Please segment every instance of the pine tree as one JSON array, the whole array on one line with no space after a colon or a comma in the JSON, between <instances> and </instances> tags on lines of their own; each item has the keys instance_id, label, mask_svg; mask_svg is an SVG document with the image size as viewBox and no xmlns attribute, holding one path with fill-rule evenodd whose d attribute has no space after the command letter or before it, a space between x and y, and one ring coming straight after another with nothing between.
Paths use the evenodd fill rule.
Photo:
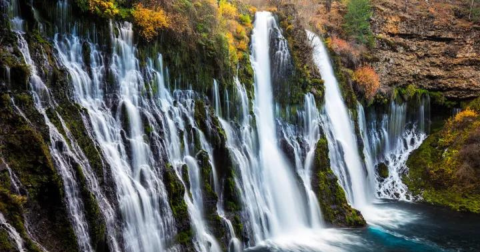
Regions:
<instances>
[{"instance_id":1,"label":"pine tree","mask_svg":"<svg viewBox=\"0 0 480 252\"><path fill-rule=\"evenodd\" d=\"M348 36L354 39L358 42L363 44L372 45L373 41L373 36L370 25L369 21L373 13L370 3L370 0L350 0L347 5L347 12L344 18L345 22L344 25L344 29Z\"/></svg>"}]
</instances>

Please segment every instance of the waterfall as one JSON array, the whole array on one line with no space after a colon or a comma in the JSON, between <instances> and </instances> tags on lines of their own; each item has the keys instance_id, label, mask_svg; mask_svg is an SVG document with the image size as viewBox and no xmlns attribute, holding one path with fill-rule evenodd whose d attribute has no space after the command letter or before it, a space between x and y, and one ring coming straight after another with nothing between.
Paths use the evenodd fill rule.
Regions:
<instances>
[{"instance_id":1,"label":"waterfall","mask_svg":"<svg viewBox=\"0 0 480 252\"><path fill-rule=\"evenodd\" d=\"M24 20L20 19L18 1L11 0L9 10L11 27L18 39L18 47L31 73L29 82L35 108L42 117L48 131L47 143L63 187L65 208L81 251L94 252L93 233L82 197L83 184L93 196L105 223L108 249L113 252L153 252L162 251L177 252L190 249L190 244L180 244L179 239L192 236L193 251L202 252L220 252L226 249L230 252L264 246L287 251L321 250L334 251L336 243L345 243L344 234L325 227L313 180L317 143L323 135L327 138L331 166L347 196L349 204L369 214L366 219L379 214L371 204L375 198L414 201L401 179L408 170L406 164L409 154L420 146L428 133L429 99L424 97L415 105L393 101L383 114L357 104L358 118L353 118L344 101L325 47L319 37L307 31L313 50L313 59L325 83L325 103L320 111L313 94L305 94L303 104L296 107L296 114L287 109L285 120L277 116L282 109L274 100L275 89L284 84L280 79L286 71L293 71L288 45L272 13L260 12L256 14L251 41L251 62L254 72L254 98L249 100L245 86L236 77L229 93L216 79L206 95L190 89L182 90L177 82L169 82L168 70L160 53L142 52L136 47L132 23L109 21L110 34L105 44L79 32L81 25L68 23L68 0L57 0L58 22L53 30L57 32L53 38L55 60L68 74L68 80L73 96L69 105L81 107L79 113L86 135L98 151L102 162L103 174L97 173L81 146L84 142L76 139L67 119L60 114L63 100L56 98L42 78L44 65L34 62L46 60L45 53L31 51L26 40ZM18 251L25 251L24 245L34 241L25 217L25 233L19 234L0 212L0 229L5 230ZM166 181L169 174L185 190L181 196L186 220L179 219L169 195L173 186ZM210 136L217 129L228 150L228 167L218 167L218 145ZM223 188L232 177L241 210L229 207ZM0 166L4 163L11 181L11 191L19 194L25 191L14 171L0 158ZM14 111L33 127L38 123L25 115L11 98ZM384 163L389 171L388 177L379 177L377 168ZM358 120L359 134L357 138L353 119ZM198 118L198 110L205 112L207 118ZM228 180L222 175L229 168ZM358 140L363 141L363 151L359 147ZM208 121L205 128L199 119Z\"/></svg>"},{"instance_id":2,"label":"waterfall","mask_svg":"<svg viewBox=\"0 0 480 252\"><path fill-rule=\"evenodd\" d=\"M368 183L362 160L359 153L353 122L350 117L348 110L343 100L339 85L334 74L333 68L329 59L327 51L320 38L311 32L307 32L314 51L313 56L314 61L318 68L325 84L325 106L324 127L329 145L329 155L332 167L347 195L349 202L354 206L360 209L368 204L369 200L367 195L368 187L373 186Z\"/></svg>"},{"instance_id":3,"label":"waterfall","mask_svg":"<svg viewBox=\"0 0 480 252\"><path fill-rule=\"evenodd\" d=\"M61 61L67 69L71 77L76 101L88 111L86 120L91 126L91 136L98 142L103 155L111 170L116 186L116 193L124 223L122 232L126 251L136 251L140 248L144 251L177 250L176 246L170 248L165 246L173 240L177 232L172 212L169 206L167 193L162 178L163 157L174 168L177 176L186 189L184 197L189 213L195 236L194 244L197 251L221 251L220 247L211 233L203 215L203 197L200 186L202 182L193 146L192 140L198 137L202 149L208 153L214 174L213 157L211 148L200 130L196 129L194 117L195 99L199 96L192 91L174 91L172 95L166 86L164 69L161 56L154 60L148 59L144 75L140 69L133 40L132 24L126 23L117 25L111 24L112 38L114 45L111 65L106 65L107 60L94 43L89 43L90 51L91 73L87 72L87 65L83 61L82 40L76 35L56 36L55 43ZM108 74L113 74L115 94L119 98L112 101L109 95L105 94L105 82ZM184 164L188 169L189 187L182 177ZM118 36L114 35L113 29L119 30ZM146 135L150 135L149 141L145 142ZM188 127L193 127L194 131L190 133ZM215 189L219 182L214 179Z\"/></svg>"},{"instance_id":4,"label":"waterfall","mask_svg":"<svg viewBox=\"0 0 480 252\"><path fill-rule=\"evenodd\" d=\"M55 45L59 53L59 57L71 76L75 97L78 103L87 109L88 121L91 125L92 130L91 134L99 144L103 155L111 170L115 184L117 198L124 223L122 232L126 250L158 251L164 249L163 244L164 238L169 236L163 232L174 233L174 225L171 211L168 207L168 199L162 182L157 170L153 169L152 156L149 146L144 141L144 128L141 116L140 107L143 101L141 95L144 81L138 68L138 61L135 57L135 50L133 46L131 24L125 24L115 28L119 30L119 36L111 35L114 42L112 65L107 66L103 55L96 49L95 45L90 44L91 76L86 71L86 66L82 58L82 45L80 39L74 34L61 38L57 35L55 41ZM107 69L113 74L119 91L118 111L113 110L104 99L104 80ZM128 129L122 129L122 116L127 118Z\"/></svg>"},{"instance_id":5,"label":"waterfall","mask_svg":"<svg viewBox=\"0 0 480 252\"><path fill-rule=\"evenodd\" d=\"M378 176L372 177L375 188L376 196L380 198L395 199L406 201L411 201L415 199L409 194L407 186L402 182L402 177L408 170L406 163L411 152L419 147L426 137L429 130L429 107L430 101L428 96L424 96L420 98L419 104L413 104L412 108L408 109L409 103L399 103L395 101L391 102L386 113L378 115L375 111L369 112L368 120L365 110L359 103L358 108L358 120L364 146L364 152L368 168L370 174L376 174L375 167L383 163L388 167L388 178L382 178Z\"/></svg>"},{"instance_id":6,"label":"waterfall","mask_svg":"<svg viewBox=\"0 0 480 252\"><path fill-rule=\"evenodd\" d=\"M51 121L46 112L45 106L51 107L57 105L51 97L49 90L38 74L37 67L30 54L30 50L28 44L24 38L22 31L17 31L19 49L27 65L29 65L31 70L31 75L29 80L35 106L38 111L43 117L47 126L48 126L50 139L49 140L50 145L49 147L53 160L62 180L67 203L67 207L74 231L77 237L79 247L84 251L94 251L91 246L87 223L83 208L83 203L81 199L79 186L75 177L72 161L80 165L84 163L78 159L79 157L73 153L63 136Z\"/></svg>"},{"instance_id":7,"label":"waterfall","mask_svg":"<svg viewBox=\"0 0 480 252\"><path fill-rule=\"evenodd\" d=\"M294 149L295 159L295 164L297 172L301 178L307 194L307 203L309 214L311 224L313 228L321 228L323 221L319 204L315 193L312 188L312 169L317 143L320 138L320 134L321 118L313 95L309 93L305 95L303 110L298 111L300 121L303 131L299 134L289 125L283 129L284 137L288 142L290 146ZM301 143L298 139L298 135L300 135Z\"/></svg>"},{"instance_id":8,"label":"waterfall","mask_svg":"<svg viewBox=\"0 0 480 252\"><path fill-rule=\"evenodd\" d=\"M258 132L258 146L253 146L249 149L258 148L258 161L252 163L255 167L248 167L252 170L246 170L244 184L252 183L252 187L257 188L257 192L244 189L249 204L254 201L257 209L251 209L251 222L254 227L257 239L263 239L280 235L309 227L308 211L301 188L297 185L295 170L288 162L279 147L278 142L276 121L274 117L273 95L272 90L269 48L272 29L279 29L271 13L265 12L258 12L256 16L252 37L252 64L255 74L255 97L254 104L256 123L256 128Z\"/></svg>"},{"instance_id":9,"label":"waterfall","mask_svg":"<svg viewBox=\"0 0 480 252\"><path fill-rule=\"evenodd\" d=\"M1 212L0 214L0 229L4 229L7 233L9 237L14 243L16 247L16 249L20 252L25 252L24 242L20 235L14 227L7 222L3 214Z\"/></svg>"},{"instance_id":10,"label":"waterfall","mask_svg":"<svg viewBox=\"0 0 480 252\"><path fill-rule=\"evenodd\" d=\"M238 252L242 251L242 247L240 241L235 233L232 222L226 217L224 208L223 193L223 188L220 188L218 179L216 177L215 181L215 190L219 198L217 205L217 213L220 217L227 228L228 234L230 240L228 243L228 252ZM220 94L217 80L214 80L214 86L213 99L214 103L215 115L218 117L222 127L225 131L225 127L231 127L226 120L222 119L222 113L220 99ZM229 118L230 111L228 106L229 106L228 92L226 92L226 99L225 103L227 104L226 117ZM238 89L240 85L238 78L235 78L235 83ZM227 137L227 149L228 147L228 135ZM213 157L211 154L210 156L212 159Z\"/></svg>"},{"instance_id":11,"label":"waterfall","mask_svg":"<svg viewBox=\"0 0 480 252\"><path fill-rule=\"evenodd\" d=\"M285 232L292 232L298 229L308 226L306 215L306 210L302 201L302 196L294 178L295 176L290 166L280 150L278 146L278 139L276 135L276 127L274 115L273 96L271 78L269 47L270 43L270 29L275 28L276 24L274 19L271 13L263 12L256 13L256 19L252 35L252 63L255 74L255 110L259 142L259 160L261 168L260 175L264 181L263 185L259 185L266 197L265 201L269 210L268 217L268 222L270 230L269 235L275 236Z\"/></svg>"},{"instance_id":12,"label":"waterfall","mask_svg":"<svg viewBox=\"0 0 480 252\"><path fill-rule=\"evenodd\" d=\"M215 79L214 82L214 87L213 91L214 103L214 107L216 116L221 117L222 115L222 111L220 99L220 95L218 83Z\"/></svg>"},{"instance_id":13,"label":"waterfall","mask_svg":"<svg viewBox=\"0 0 480 252\"><path fill-rule=\"evenodd\" d=\"M212 168L214 187L217 194L219 193L219 188L217 175L213 160L212 148L201 131L196 126L194 117L195 103L195 99L199 97L195 92L178 90L174 91L172 96L165 86L165 74L163 70L162 58L159 56L155 64L150 63L150 70L155 77L156 82L154 84L158 91L156 97L158 100L159 108L155 102L152 108L155 113L163 117L162 131L166 134L164 139L167 152L166 154L170 164L174 167L177 176L185 188L184 199L186 203L194 231L195 229L194 245L196 250L202 252L217 252L221 251L220 245L213 235L205 220L203 209L204 209L203 194L201 187L203 182L195 155L194 139L198 138L201 149L207 153L209 158L209 164ZM184 180L183 173L186 164L189 182ZM222 219L227 220L222 214L219 203L217 205L217 212ZM192 126L193 132L187 129ZM157 70L152 66L157 65ZM235 235L231 235L233 240Z\"/></svg>"},{"instance_id":14,"label":"waterfall","mask_svg":"<svg viewBox=\"0 0 480 252\"><path fill-rule=\"evenodd\" d=\"M231 123L221 118L220 121L227 137L226 145L230 152L232 160L238 171L235 177L235 183L243 203L243 207L248 217L244 226L248 229L251 241L249 245L253 245L265 239L265 234L268 232L267 227L267 215L265 214L268 210L266 204L264 196L261 191L260 183L262 178L258 176L261 167L257 158L257 139L249 111L249 101L246 90L237 79L235 82L236 91L239 108L238 123Z\"/></svg>"},{"instance_id":15,"label":"waterfall","mask_svg":"<svg viewBox=\"0 0 480 252\"><path fill-rule=\"evenodd\" d=\"M20 180L5 161L3 158L0 158L0 167L3 166L5 167L9 175L12 189L13 192L17 194L20 194L21 186Z\"/></svg>"}]
</instances>

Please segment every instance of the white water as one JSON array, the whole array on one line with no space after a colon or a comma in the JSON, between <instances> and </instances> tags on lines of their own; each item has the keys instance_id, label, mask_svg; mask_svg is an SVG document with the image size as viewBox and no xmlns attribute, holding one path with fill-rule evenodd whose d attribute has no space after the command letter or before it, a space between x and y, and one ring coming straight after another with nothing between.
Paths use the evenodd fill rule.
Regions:
<instances>
[{"instance_id":1,"label":"white water","mask_svg":"<svg viewBox=\"0 0 480 252\"><path fill-rule=\"evenodd\" d=\"M283 155L278 146L278 139L276 135L276 125L274 115L272 87L270 72L270 57L269 53L270 37L270 29L275 28L276 24L274 19L270 12L260 12L256 14L256 19L252 35L252 63L255 74L255 105L256 125L258 130L259 146L259 155L260 171L255 171L259 179L264 180L258 185L263 195L267 210L267 219L269 227L267 237L277 236L287 232L291 233L309 226L307 214L301 193L297 184L296 184L294 171Z\"/></svg>"},{"instance_id":2,"label":"white water","mask_svg":"<svg viewBox=\"0 0 480 252\"><path fill-rule=\"evenodd\" d=\"M197 154L194 142L196 141L200 142L200 148L207 153L213 177L207 180L212 181L216 193L220 196L221 192L213 160L213 152L212 148L201 131L197 127L195 123L194 113L196 105L194 101L200 96L192 91L174 91L172 96L165 86L165 75L161 56L150 67L150 71L154 74L156 82L154 84L159 91L157 97L160 107L155 107L153 111L162 116L163 125L159 125L165 133L165 144L167 148L167 156L170 163L174 168L177 176L186 189L184 195L193 229L195 230L194 242L195 250L203 252L217 252L221 251L220 244L212 234L210 228L205 221L203 193L201 187L204 180L206 179L201 177L200 169L194 156ZM224 215L223 207L219 199L216 206L217 213L228 227L231 251L236 252L239 245L234 232L231 222ZM184 164L188 169L188 184L182 176ZM218 94L218 86L214 95ZM192 127L192 132L187 128ZM200 109L209 109L205 107ZM156 69L153 65L157 65Z\"/></svg>"},{"instance_id":3,"label":"white water","mask_svg":"<svg viewBox=\"0 0 480 252\"><path fill-rule=\"evenodd\" d=\"M6 168L10 178L11 184L12 189L14 193L19 194L20 194L21 185L20 181L16 175L2 157L1 159L0 157L0 166L4 166Z\"/></svg>"},{"instance_id":4,"label":"white water","mask_svg":"<svg viewBox=\"0 0 480 252\"><path fill-rule=\"evenodd\" d=\"M331 165L347 195L350 204L360 210L369 224L381 227L398 227L412 221L416 218L401 210L390 208L379 208L373 203L378 198L393 198L409 200L407 188L401 181L401 176L405 171L405 163L411 151L418 147L425 137L423 131L426 126L425 119L425 106L423 102L415 118L419 118L418 126L421 130L417 132L417 126L406 127L406 105L400 105L392 104L389 123L373 129L368 129L362 106L358 107L359 119L359 128L364 144L364 151L365 160L361 159L354 130L354 126L344 102L325 47L319 37L310 32L308 32L314 51L314 60L318 67L324 81L326 90L325 113L323 126L329 143L329 153ZM381 183L375 171L375 165L381 160L385 160L389 166L390 176ZM378 158L381 149L384 152L380 155L383 159Z\"/></svg>"},{"instance_id":5,"label":"white water","mask_svg":"<svg viewBox=\"0 0 480 252\"><path fill-rule=\"evenodd\" d=\"M72 223L75 234L76 234L79 247L84 251L93 251L90 243L90 239L88 231L88 225L85 217L79 189L74 173L74 169L70 160L73 159L76 163L81 164L76 156L70 149L66 141L47 115L45 106L55 106L55 102L52 100L48 89L38 74L37 67L30 55L28 44L23 37L23 32L17 32L19 48L27 65L29 65L31 73L30 80L30 85L35 106L39 113L42 114L46 125L48 126L50 139L49 140L50 145L49 148L56 167L62 179L70 219Z\"/></svg>"},{"instance_id":6,"label":"white water","mask_svg":"<svg viewBox=\"0 0 480 252\"><path fill-rule=\"evenodd\" d=\"M344 101L329 58L325 47L319 37L310 32L307 32L313 48L313 59L319 70L325 85L325 112L324 127L329 145L329 155L332 167L347 195L349 202L355 207L360 209L369 204L368 188L373 185L369 184L359 152L353 124L349 113Z\"/></svg>"},{"instance_id":7,"label":"white water","mask_svg":"<svg viewBox=\"0 0 480 252\"><path fill-rule=\"evenodd\" d=\"M258 152L257 145L256 133L252 126L252 121L249 112L249 101L245 88L236 80L236 89L238 98L239 114L239 123L238 127L233 126L232 124L223 119L219 119L228 139L226 144L235 165L239 171L235 179L235 183L242 199L243 206L248 216L246 225L243 226L248 229L250 241L249 245L253 245L264 239L268 231L267 222L267 215L264 213L268 211L265 196L261 191L261 186L260 167L257 155Z\"/></svg>"},{"instance_id":8,"label":"white water","mask_svg":"<svg viewBox=\"0 0 480 252\"><path fill-rule=\"evenodd\" d=\"M428 131L429 109L429 98L424 96L413 115L413 120L408 118L408 103L399 104L395 102L391 102L388 113L381 115L380 119L372 118L367 122L365 111L361 105L358 106L359 125L364 145L364 152L370 174L375 174L375 166L383 162L388 168L389 176L384 179L377 177L373 177L374 180L376 196L380 198L395 199L405 201L411 201L415 200L409 192L407 187L402 181L402 176L408 172L408 167L406 167L406 163L411 152L419 147L426 137ZM371 115L377 117L376 115Z\"/></svg>"},{"instance_id":9,"label":"white water","mask_svg":"<svg viewBox=\"0 0 480 252\"><path fill-rule=\"evenodd\" d=\"M8 223L2 213L0 213L0 229L4 229L7 233L9 237L15 245L17 250L20 252L25 252L24 242L20 235L14 227Z\"/></svg>"},{"instance_id":10,"label":"white water","mask_svg":"<svg viewBox=\"0 0 480 252\"><path fill-rule=\"evenodd\" d=\"M179 250L177 246L165 247L172 243L177 231L161 174L162 160L166 160L174 167L177 177L185 185L182 175L182 166L187 164L190 188L186 190L184 197L194 232L194 245L197 251L221 251L220 246L209 230L203 215L203 198L200 186L201 179L195 158L194 139L198 138L202 149L206 151L212 161L212 150L201 132L196 128L193 116L197 95L192 91L174 91L173 96L166 87L164 71L161 56L154 60L148 59L145 76L140 70L133 39L132 25L127 23L110 27L119 31L119 36L111 35L114 42L113 64L107 66L103 55L96 49L96 45L91 44L91 73L86 71L87 67L82 58L82 45L79 37L74 34L55 38L55 45L59 52L60 59L70 73L77 102L88 110L87 122L92 128L91 135L99 144L103 155L111 170L117 189L116 193L124 223L122 232L126 251L146 251ZM107 68L113 73L115 88L118 92L119 99L113 102L119 106L112 106L111 96L104 94ZM213 163L211 163L214 176L214 185L217 190L218 184ZM193 132L188 131L193 126Z\"/></svg>"},{"instance_id":11,"label":"white water","mask_svg":"<svg viewBox=\"0 0 480 252\"><path fill-rule=\"evenodd\" d=\"M97 45L91 44L90 69L82 59L82 39L75 34L54 37L61 64L65 65L71 77L76 101L88 111L83 116L90 135L98 144L106 162L105 168L113 175L122 223L120 227L115 224L118 218L104 195L83 153L60 116L55 115L60 121L65 137L50 122L44 111L44 106L55 106L54 101L34 68L32 81L37 107L44 114L54 142L61 145L51 147L57 164L63 166L62 177L75 188L73 170L65 159L71 158L82 165L89 187L98 201L107 224L110 246L118 251L117 232L122 236L126 251L173 251L181 249L175 246L168 248L177 232L162 177L163 162L169 162L174 168L177 176L187 189L184 196L194 231L194 244L197 251L221 251L219 243L213 235L203 213L204 201L201 189L202 179L195 156L198 150L194 147L196 138L201 144L201 149L208 153L213 173L212 180L219 199L216 211L227 227L230 252L241 251L242 247L230 221L224 212L220 184L216 175L211 147L195 124L194 115L195 99L203 97L191 91L169 91L166 86L164 69L161 58L149 59L147 69L141 69L133 41L132 24L125 23L111 26L114 56L111 61L97 49ZM342 98L325 50L319 39L309 34L315 46L315 58L326 84L325 116L319 113L312 95L306 95L303 110L298 111L302 127L277 122L274 113L269 49L271 29L278 29L271 14L263 12L257 15L252 41L253 50L252 62L255 72L255 91L254 110L256 120L251 120L249 104L245 89L236 81L237 100L240 113L238 122L231 121L228 93L225 97L227 108L222 111L219 84L214 80L213 105L223 127L227 136L227 144L236 165L235 182L243 203L242 221L250 239L247 245L268 244L285 248L297 247L296 242L307 248L334 250L321 236L344 242L343 238L319 230L323 226L320 208L311 184L311 171L315 148L320 135L320 124L324 126L328 139L332 165L354 206L364 209L369 202L370 190L376 183L373 167L377 161L370 145L366 145L367 175L358 151L353 125ZM394 187L403 167L407 156L416 145L407 145L391 163ZM82 249L89 250L88 234L81 231L89 229L85 226L73 223ZM281 135L294 150L294 159L291 164L278 146ZM71 215L82 221L81 202L68 202ZM188 166L189 188L182 176L183 164ZM363 137L367 138L368 127L366 122L360 125ZM31 59L26 43L21 43L25 57ZM405 137L405 141L419 144L421 140ZM114 81L107 86L107 74L112 74ZM383 183L390 196L392 183ZM391 131L404 132L396 126L402 123L395 123ZM79 193L72 189L67 199ZM283 63L285 51L278 51ZM114 35L113 29L119 30L119 35ZM289 50L285 45L279 50ZM322 53L317 44L323 47Z\"/></svg>"},{"instance_id":12,"label":"white water","mask_svg":"<svg viewBox=\"0 0 480 252\"><path fill-rule=\"evenodd\" d=\"M135 57L135 49L132 44L132 33L130 24L118 27L119 37L112 36L114 54L111 66L106 66L102 54L91 44L92 77L87 73L83 62L80 39L76 36L66 37L61 40L57 36L55 43L59 53L60 59L67 69L71 77L77 101L88 110L88 120L92 126L92 135L99 144L104 157L110 168L116 185L118 202L124 221L122 233L126 251L140 250L148 252L163 250L163 239L168 236L164 234L170 227L174 228L172 215L168 205L167 199L163 184L156 170L152 168L153 162L149 146L144 141L144 129L139 108L141 101L140 93L143 87L143 80L138 68L138 61ZM111 69L119 89L119 111L111 111L104 100L103 84L106 67ZM130 153L122 141L121 115L128 117L127 142L130 148ZM126 115L122 114L125 110Z\"/></svg>"},{"instance_id":13,"label":"white water","mask_svg":"<svg viewBox=\"0 0 480 252\"><path fill-rule=\"evenodd\" d=\"M298 110L298 125L294 125L283 123L282 126L282 131L283 137L291 147L293 151L296 170L302 180L307 197L308 214L311 227L317 229L323 227L323 220L320 207L315 193L312 187L312 169L317 143L320 137L321 118L313 95L309 93L305 95L303 109ZM296 132L300 130L302 132Z\"/></svg>"}]
</instances>

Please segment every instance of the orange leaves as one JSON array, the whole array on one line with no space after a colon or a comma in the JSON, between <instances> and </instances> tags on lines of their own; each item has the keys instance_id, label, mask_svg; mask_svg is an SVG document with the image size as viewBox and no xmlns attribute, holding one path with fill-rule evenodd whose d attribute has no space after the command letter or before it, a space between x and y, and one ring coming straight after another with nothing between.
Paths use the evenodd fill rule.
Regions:
<instances>
[{"instance_id":1,"label":"orange leaves","mask_svg":"<svg viewBox=\"0 0 480 252\"><path fill-rule=\"evenodd\" d=\"M356 69L353 75L353 80L357 83L364 93L366 98L369 99L373 98L373 97L376 93L380 85L379 77L375 71L371 66L363 66L361 67Z\"/></svg>"},{"instance_id":2,"label":"orange leaves","mask_svg":"<svg viewBox=\"0 0 480 252\"><path fill-rule=\"evenodd\" d=\"M146 40L150 40L158 35L158 31L165 28L169 27L170 23L169 19L163 9L158 8L155 10L153 10L146 8L141 4L137 4L134 9L132 13L135 24L140 28L140 33Z\"/></svg>"},{"instance_id":3,"label":"orange leaves","mask_svg":"<svg viewBox=\"0 0 480 252\"><path fill-rule=\"evenodd\" d=\"M337 37L333 36L331 40L331 47L334 51L338 53L346 51L352 51L353 49L351 45L346 41Z\"/></svg>"},{"instance_id":4,"label":"orange leaves","mask_svg":"<svg viewBox=\"0 0 480 252\"><path fill-rule=\"evenodd\" d=\"M360 50L354 46L347 41L339 38L335 36L331 37L333 38L328 38L326 42L328 47L332 50L337 54L346 57L350 60L354 62L357 62L360 56Z\"/></svg>"},{"instance_id":5,"label":"orange leaves","mask_svg":"<svg viewBox=\"0 0 480 252\"><path fill-rule=\"evenodd\" d=\"M454 121L456 122L460 122L467 118L471 118L479 116L477 115L479 114L475 111L469 108L466 109L460 112L455 116Z\"/></svg>"}]
</instances>

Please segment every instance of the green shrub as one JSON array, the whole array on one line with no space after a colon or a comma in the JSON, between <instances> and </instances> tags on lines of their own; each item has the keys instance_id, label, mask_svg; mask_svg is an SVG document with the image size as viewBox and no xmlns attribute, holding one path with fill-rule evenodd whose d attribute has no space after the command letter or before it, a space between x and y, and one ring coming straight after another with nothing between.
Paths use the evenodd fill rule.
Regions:
<instances>
[{"instance_id":1,"label":"green shrub","mask_svg":"<svg viewBox=\"0 0 480 252\"><path fill-rule=\"evenodd\" d=\"M344 18L345 22L344 27L346 34L357 41L357 42L371 46L373 46L374 41L374 37L371 29L369 21L373 13L371 5L369 0L350 0L347 5L347 12Z\"/></svg>"}]
</instances>

